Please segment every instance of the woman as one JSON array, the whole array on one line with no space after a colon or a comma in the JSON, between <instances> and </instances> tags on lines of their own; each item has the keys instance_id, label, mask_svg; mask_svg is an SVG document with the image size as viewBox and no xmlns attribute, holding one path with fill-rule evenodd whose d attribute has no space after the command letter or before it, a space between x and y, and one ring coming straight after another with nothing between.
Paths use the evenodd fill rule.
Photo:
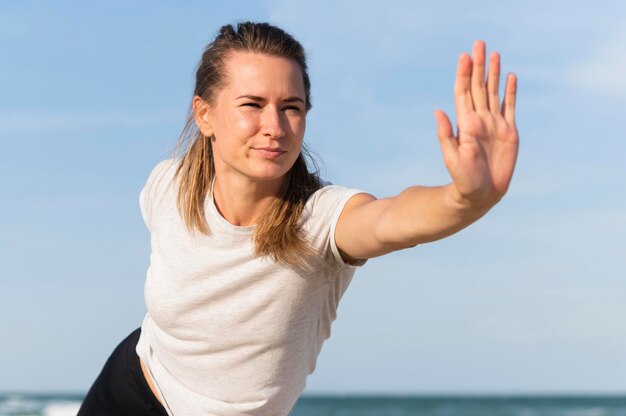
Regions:
<instances>
[{"instance_id":1,"label":"woman","mask_svg":"<svg viewBox=\"0 0 626 416\"><path fill-rule=\"evenodd\" d=\"M504 101L498 103L499 55L492 53L486 82L485 43L475 42L472 58L464 53L459 60L454 90L459 132L455 135L448 117L441 111L435 112L441 149L453 183L438 187L410 187L395 197L380 199L356 190L322 184L316 175L308 171L302 149L307 111L311 108L310 85L303 49L290 35L268 24L244 23L222 27L216 39L206 48L198 68L193 103L182 139L187 145L181 157L161 162L152 172L140 196L142 215L151 232L152 254L146 284L147 314L142 326L121 343L113 353L85 399L79 415L287 415L304 388L306 376L312 372L324 340L328 338L338 303L356 269L367 259L448 236L480 218L505 194L511 179L518 148L518 136L514 120L516 76L507 77Z\"/></svg>"}]
</instances>

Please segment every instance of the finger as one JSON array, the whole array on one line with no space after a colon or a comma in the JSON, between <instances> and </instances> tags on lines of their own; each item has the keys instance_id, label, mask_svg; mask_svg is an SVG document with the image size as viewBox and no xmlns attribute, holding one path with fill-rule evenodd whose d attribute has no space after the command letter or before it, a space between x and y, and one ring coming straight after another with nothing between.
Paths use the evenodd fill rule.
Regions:
<instances>
[{"instance_id":1,"label":"finger","mask_svg":"<svg viewBox=\"0 0 626 416\"><path fill-rule=\"evenodd\" d=\"M506 84L505 88L504 97L502 105L502 114L507 122L515 125L515 107L517 91L517 76L513 73L509 73L506 80Z\"/></svg>"},{"instance_id":2,"label":"finger","mask_svg":"<svg viewBox=\"0 0 626 416\"><path fill-rule=\"evenodd\" d=\"M455 105L457 116L461 117L465 114L474 110L470 88L470 84L472 68L471 59L467 53L464 53L460 55L458 62L455 82L454 87Z\"/></svg>"},{"instance_id":3,"label":"finger","mask_svg":"<svg viewBox=\"0 0 626 416\"><path fill-rule=\"evenodd\" d=\"M473 64L471 78L471 94L476 111L488 111L488 104L486 87L485 82L485 68L486 64L485 51L486 47L484 41L476 41L473 46L472 57Z\"/></svg>"},{"instance_id":4,"label":"finger","mask_svg":"<svg viewBox=\"0 0 626 416\"><path fill-rule=\"evenodd\" d=\"M499 93L500 64L500 55L496 52L492 52L490 55L489 69L487 82L488 98L489 109L492 114L497 114L500 112Z\"/></svg>"},{"instance_id":5,"label":"finger","mask_svg":"<svg viewBox=\"0 0 626 416\"><path fill-rule=\"evenodd\" d=\"M437 134L446 165L451 166L454 159L455 159L458 152L458 141L454 135L452 125L449 118L446 113L440 110L436 110L434 114L437 124Z\"/></svg>"}]
</instances>

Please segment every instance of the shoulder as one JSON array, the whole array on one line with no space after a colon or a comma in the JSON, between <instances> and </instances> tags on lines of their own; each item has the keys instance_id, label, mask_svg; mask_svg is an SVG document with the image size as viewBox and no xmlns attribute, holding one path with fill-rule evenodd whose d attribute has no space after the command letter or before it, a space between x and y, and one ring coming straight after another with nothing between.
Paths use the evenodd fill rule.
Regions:
<instances>
[{"instance_id":1,"label":"shoulder","mask_svg":"<svg viewBox=\"0 0 626 416\"><path fill-rule=\"evenodd\" d=\"M152 170L149 175L146 185L152 185L158 181L166 177L170 178L170 179L174 177L180 163L180 159L169 158L171 159L166 159L158 163Z\"/></svg>"},{"instance_id":2,"label":"shoulder","mask_svg":"<svg viewBox=\"0 0 626 416\"><path fill-rule=\"evenodd\" d=\"M362 193L360 190L349 188L328 183L324 183L323 187L313 193L308 200L304 210L311 214L318 214L323 211L341 209L354 195Z\"/></svg>"},{"instance_id":3,"label":"shoulder","mask_svg":"<svg viewBox=\"0 0 626 416\"><path fill-rule=\"evenodd\" d=\"M180 162L179 159L167 159L158 163L151 171L145 184L140 193L139 201L141 212L148 229L151 229L151 225L154 208L159 202L172 188L172 184L175 177Z\"/></svg>"},{"instance_id":4,"label":"shoulder","mask_svg":"<svg viewBox=\"0 0 626 416\"><path fill-rule=\"evenodd\" d=\"M321 188L313 193L307 201L301 217L302 223L310 244L321 253L323 257L336 264L341 266L345 266L335 242L335 229L338 221L344 209L355 196L364 194L361 190L330 184L326 184Z\"/></svg>"},{"instance_id":5,"label":"shoulder","mask_svg":"<svg viewBox=\"0 0 626 416\"><path fill-rule=\"evenodd\" d=\"M179 159L170 158L160 162L153 168L148 177L145 185L143 191L149 197L153 197L157 194L163 194L170 186L172 184L177 172L180 161Z\"/></svg>"}]
</instances>

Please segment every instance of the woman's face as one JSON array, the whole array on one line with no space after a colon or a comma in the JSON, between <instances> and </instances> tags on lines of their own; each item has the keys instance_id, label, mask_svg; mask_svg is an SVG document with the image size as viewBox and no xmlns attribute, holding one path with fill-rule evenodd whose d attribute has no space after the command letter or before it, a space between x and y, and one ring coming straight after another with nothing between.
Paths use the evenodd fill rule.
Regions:
<instances>
[{"instance_id":1,"label":"woman's face","mask_svg":"<svg viewBox=\"0 0 626 416\"><path fill-rule=\"evenodd\" d=\"M234 52L227 57L225 63L227 77L225 85L217 94L206 115L205 136L211 136L217 177L228 175L242 176L253 181L282 180L284 176L294 164L300 152L305 130L306 112L304 83L301 70L295 61L283 58L258 53Z\"/></svg>"}]
</instances>

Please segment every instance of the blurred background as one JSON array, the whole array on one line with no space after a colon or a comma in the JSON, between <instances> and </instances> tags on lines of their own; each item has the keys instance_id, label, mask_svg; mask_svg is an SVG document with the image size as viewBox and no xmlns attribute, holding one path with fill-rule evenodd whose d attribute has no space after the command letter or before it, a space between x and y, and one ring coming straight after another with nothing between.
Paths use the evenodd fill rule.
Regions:
<instances>
[{"instance_id":1,"label":"blurred background","mask_svg":"<svg viewBox=\"0 0 626 416\"><path fill-rule=\"evenodd\" d=\"M139 214L138 195L152 167L168 156L182 127L192 95L194 71L203 49L222 24L243 20L268 21L289 31L308 51L314 106L308 117L306 140L322 161L322 175L333 183L363 189L380 197L392 195L411 185L440 185L449 181L438 147L433 110L440 108L454 116L452 89L457 58L478 38L502 55L504 73L512 71L519 75L518 127L522 141L516 174L507 197L481 221L451 238L372 260L356 274L341 303L331 337L324 346L315 373L308 378L306 394L596 394L626 392L626 209L626 144L623 125L626 94L626 6L616 1L575 2L415 1L243 1L233 2L75 1L0 2L0 193L0 392L85 393L116 344L140 324L145 313L143 285L149 258L149 235Z\"/></svg>"}]
</instances>

